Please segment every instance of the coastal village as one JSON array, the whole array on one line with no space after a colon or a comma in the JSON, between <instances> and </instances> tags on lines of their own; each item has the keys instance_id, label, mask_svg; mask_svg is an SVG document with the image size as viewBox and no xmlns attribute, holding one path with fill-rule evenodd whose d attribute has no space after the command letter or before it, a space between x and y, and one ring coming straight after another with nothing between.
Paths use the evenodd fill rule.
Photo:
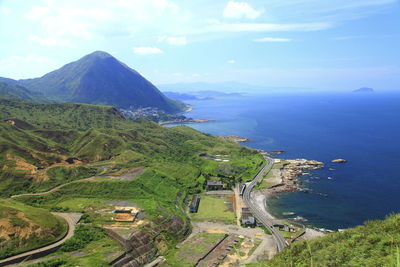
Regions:
<instances>
[{"instance_id":1,"label":"coastal village","mask_svg":"<svg viewBox=\"0 0 400 267\"><path fill-rule=\"evenodd\" d=\"M205 185L206 192L191 196L188 206L188 211L192 221L193 228L192 233L187 239L177 246L179 253L179 257L183 257L182 260L192 263L196 266L235 266L260 260L266 258L270 258L277 253L274 239L252 213L249 208L244 204L243 195L248 184L244 182L231 187L219 180L208 180ZM274 218L267 211L265 203L268 195L288 191L301 190L300 182L298 178L308 171L323 168L324 164L318 161L301 159L289 160L273 159L274 163L270 172L266 173L254 194L254 200L273 219L274 227L283 234L289 243L312 238L324 235L324 229L316 229L308 228L297 221L294 213L286 214L287 219L281 220ZM229 155L214 155L202 154L201 157L220 162L229 162ZM214 242L207 246L202 242L206 236L218 236ZM204 252L193 255L192 248L198 245L204 246ZM234 136L229 138L239 143L247 139Z\"/></svg>"},{"instance_id":2,"label":"coastal village","mask_svg":"<svg viewBox=\"0 0 400 267\"><path fill-rule=\"evenodd\" d=\"M244 182L231 186L216 178L205 181L203 193L189 196L177 195L177 202L183 202L182 210L190 216L192 229L190 235L176 247L175 256L189 266L225 266L245 264L272 257L278 252L274 238L245 204L244 194L249 182ZM287 160L273 158L272 168L264 174L263 178L252 194L253 201L270 217L274 228L281 233L289 244L300 240L311 239L325 234L325 230L306 227L296 214L290 212L283 214L284 219L276 219L269 213L266 205L268 196L287 191L302 190L299 177L305 175L310 171L324 167L323 163L317 161L301 159ZM111 215L109 223L103 226L110 236L126 247L135 247L147 250L146 245L141 240L147 237L138 229L145 229L151 227L151 223L142 215L143 211L132 203L118 201L109 203L106 208L93 210L103 216ZM200 157L223 164L229 163L230 155L219 155L201 154ZM129 253L113 262L114 266L123 266L124 262L131 260L134 253ZM161 253L154 262L159 266L171 266L164 262L165 258ZM172 221L171 226L181 223L178 221ZM266 156L271 154L262 152Z\"/></svg>"}]
</instances>

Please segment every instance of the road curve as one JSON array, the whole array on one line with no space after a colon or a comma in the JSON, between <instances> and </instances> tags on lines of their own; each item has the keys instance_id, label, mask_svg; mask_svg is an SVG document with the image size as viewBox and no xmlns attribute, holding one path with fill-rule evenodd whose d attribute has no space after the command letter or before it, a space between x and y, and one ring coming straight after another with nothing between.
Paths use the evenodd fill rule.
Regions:
<instances>
[{"instance_id":1,"label":"road curve","mask_svg":"<svg viewBox=\"0 0 400 267\"><path fill-rule=\"evenodd\" d=\"M46 246L19 254L0 260L0 266L3 266L20 262L31 257L34 258L46 255L49 253L55 251L59 247L67 240L71 238L74 234L76 224L79 220L81 214L69 213L60 213L54 212L51 214L64 218L68 225L68 230L66 235L60 240L56 242Z\"/></svg>"},{"instance_id":2,"label":"road curve","mask_svg":"<svg viewBox=\"0 0 400 267\"><path fill-rule=\"evenodd\" d=\"M255 185L257 185L262 179L266 171L270 170L273 165L273 159L265 156L264 157L266 161L266 164L249 184L247 184L246 188L243 194L243 199L246 205L250 210L257 220L261 223L270 231L274 238L277 246L278 252L284 250L288 245L285 239L280 232L273 227L273 223L261 209L255 204L251 198L251 193Z\"/></svg>"}]
</instances>

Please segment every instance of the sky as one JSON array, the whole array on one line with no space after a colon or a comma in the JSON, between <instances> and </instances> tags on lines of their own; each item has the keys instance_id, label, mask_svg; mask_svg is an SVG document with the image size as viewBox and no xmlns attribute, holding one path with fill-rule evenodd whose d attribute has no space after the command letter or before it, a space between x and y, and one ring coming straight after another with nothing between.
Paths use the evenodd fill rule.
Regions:
<instances>
[{"instance_id":1,"label":"sky","mask_svg":"<svg viewBox=\"0 0 400 267\"><path fill-rule=\"evenodd\" d=\"M255 1L195 0L67 0L0 0L0 76L17 79L38 77L94 51L100 50L108 52L156 84L191 82L235 82L274 87L307 87L319 90L351 90L365 86L381 90L400 90L400 0L271 0Z\"/></svg>"}]
</instances>

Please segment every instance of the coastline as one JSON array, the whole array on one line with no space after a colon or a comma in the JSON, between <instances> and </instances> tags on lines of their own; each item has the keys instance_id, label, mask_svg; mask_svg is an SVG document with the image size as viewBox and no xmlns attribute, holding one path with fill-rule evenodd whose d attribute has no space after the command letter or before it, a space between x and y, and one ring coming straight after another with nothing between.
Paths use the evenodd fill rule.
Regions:
<instances>
[{"instance_id":1,"label":"coastline","mask_svg":"<svg viewBox=\"0 0 400 267\"><path fill-rule=\"evenodd\" d=\"M274 164L270 171L266 174L256 190L253 193L252 198L257 205L270 219L275 221L278 223L285 220L297 224L302 223L308 220L295 214L287 211L287 215L283 214L279 215L272 213L268 203L268 201L272 196L296 191L309 192L308 189L302 188L299 178L304 175L308 175L310 174L306 171L319 169L324 167L324 163L313 160L301 159L293 159L289 160L283 159L274 159Z\"/></svg>"},{"instance_id":2,"label":"coastline","mask_svg":"<svg viewBox=\"0 0 400 267\"><path fill-rule=\"evenodd\" d=\"M184 120L178 120L168 121L160 122L159 125L165 125L182 124L189 124L198 123L213 122L217 120L200 119L186 119Z\"/></svg>"}]
</instances>

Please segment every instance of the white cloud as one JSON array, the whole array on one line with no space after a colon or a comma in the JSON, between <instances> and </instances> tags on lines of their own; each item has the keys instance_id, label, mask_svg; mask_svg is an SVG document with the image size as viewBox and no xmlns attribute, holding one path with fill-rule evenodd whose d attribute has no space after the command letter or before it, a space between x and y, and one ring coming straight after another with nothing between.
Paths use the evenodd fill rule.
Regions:
<instances>
[{"instance_id":1,"label":"white cloud","mask_svg":"<svg viewBox=\"0 0 400 267\"><path fill-rule=\"evenodd\" d=\"M159 38L159 41L166 41L168 44L173 45L186 45L187 43L187 38L185 36L175 37L174 37L163 36Z\"/></svg>"},{"instance_id":2,"label":"white cloud","mask_svg":"<svg viewBox=\"0 0 400 267\"><path fill-rule=\"evenodd\" d=\"M50 10L51 9L47 6L32 6L31 8L26 15L27 18L33 20L37 20L42 18L49 14Z\"/></svg>"},{"instance_id":3,"label":"white cloud","mask_svg":"<svg viewBox=\"0 0 400 267\"><path fill-rule=\"evenodd\" d=\"M24 56L12 56L4 58L0 58L0 76L7 77L11 77L15 79L24 78L30 78L40 76L61 66L57 61L49 57L31 53ZM15 72L19 74L19 76L15 76ZM27 72L29 76L24 76Z\"/></svg>"},{"instance_id":4,"label":"white cloud","mask_svg":"<svg viewBox=\"0 0 400 267\"><path fill-rule=\"evenodd\" d=\"M29 38L29 41L35 43L45 46L50 46L65 47L69 47L71 48L75 46L68 40L65 40L56 35L44 37L40 37L35 35L31 35Z\"/></svg>"},{"instance_id":5,"label":"white cloud","mask_svg":"<svg viewBox=\"0 0 400 267\"><path fill-rule=\"evenodd\" d=\"M229 1L223 12L223 16L229 18L234 18L238 19L243 18L254 19L258 17L264 12L263 8L258 10L254 9L251 5L246 2L241 2Z\"/></svg>"},{"instance_id":6,"label":"white cloud","mask_svg":"<svg viewBox=\"0 0 400 267\"><path fill-rule=\"evenodd\" d=\"M268 37L264 37L262 38L254 39L255 42L288 42L292 41L292 39L286 38L282 38Z\"/></svg>"},{"instance_id":7,"label":"white cloud","mask_svg":"<svg viewBox=\"0 0 400 267\"><path fill-rule=\"evenodd\" d=\"M237 62L235 60L231 59L232 60L228 60L227 63L231 64L235 64Z\"/></svg>"},{"instance_id":8,"label":"white cloud","mask_svg":"<svg viewBox=\"0 0 400 267\"><path fill-rule=\"evenodd\" d=\"M143 55L160 54L164 52L160 49L156 47L145 46L143 47L134 47L133 50L134 53L139 55Z\"/></svg>"},{"instance_id":9,"label":"white cloud","mask_svg":"<svg viewBox=\"0 0 400 267\"><path fill-rule=\"evenodd\" d=\"M0 10L1 14L6 15L10 14L11 13L11 9L6 7L2 7Z\"/></svg>"}]
</instances>

